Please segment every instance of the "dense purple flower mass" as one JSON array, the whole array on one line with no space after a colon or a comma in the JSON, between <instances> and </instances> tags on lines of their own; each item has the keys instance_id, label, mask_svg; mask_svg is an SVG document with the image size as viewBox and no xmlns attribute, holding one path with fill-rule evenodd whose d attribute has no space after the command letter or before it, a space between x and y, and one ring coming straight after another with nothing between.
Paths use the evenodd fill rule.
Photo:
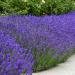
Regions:
<instances>
[{"instance_id":1,"label":"dense purple flower mass","mask_svg":"<svg viewBox=\"0 0 75 75\"><path fill-rule=\"evenodd\" d=\"M20 45L15 42L15 39L8 34L7 35L7 31L0 30L0 75L20 75L24 72L26 73L24 74L31 75L32 74L32 70L33 60L33 56L31 50L25 49L20 46Z\"/></svg>"},{"instance_id":2,"label":"dense purple flower mass","mask_svg":"<svg viewBox=\"0 0 75 75\"><path fill-rule=\"evenodd\" d=\"M75 12L72 13L56 16L55 15L49 16L44 16L40 17L32 16L10 16L0 17L0 30L4 30L2 31L0 31L0 48L1 46L0 51L1 51L0 54L0 59L1 65L0 63L1 68L0 70L2 74L1 75L4 73L2 72L6 73L9 71L8 75L12 74L13 71L12 71L14 67L14 73L16 73L15 69L18 68L18 66L22 64L22 66L19 66L19 67L23 69L19 69L18 72L18 73L20 72L21 73L28 64L26 62L27 58L26 56L25 58L25 54L24 52L18 53L21 51L25 51L26 53L26 49L29 49L27 50L31 52L28 52L28 54L29 54L31 58L29 58L27 62L31 62L29 63L30 69L31 70L32 65L33 61L32 57L33 57L31 53L33 52L31 51L29 50L33 50L35 47L39 53L42 52L44 53L48 47L50 53L53 51L50 51L54 49L54 55L53 53L52 57L63 56L66 54L67 54L72 51L75 47ZM8 63L7 59L8 61L11 57L12 59L11 58L11 62ZM14 66L11 68L12 65L15 65L16 64L17 66ZM5 66L2 67L2 65L4 65L5 63ZM5 35L8 33L10 35ZM15 61L15 63L11 63L14 61ZM27 67L29 68L28 65ZM2 53L3 51L3 55ZM16 54L16 58L15 56ZM26 59L25 61L24 59L25 59ZM12 38L13 37L15 38ZM6 67L7 66L9 67ZM5 72L4 71L5 69Z\"/></svg>"}]
</instances>

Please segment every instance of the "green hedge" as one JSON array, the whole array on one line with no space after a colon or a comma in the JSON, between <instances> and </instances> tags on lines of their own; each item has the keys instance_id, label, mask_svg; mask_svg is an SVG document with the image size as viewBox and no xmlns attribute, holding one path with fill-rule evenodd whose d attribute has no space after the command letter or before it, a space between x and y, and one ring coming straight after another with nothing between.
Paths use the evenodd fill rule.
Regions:
<instances>
[{"instance_id":1,"label":"green hedge","mask_svg":"<svg viewBox=\"0 0 75 75\"><path fill-rule=\"evenodd\" d=\"M72 10L75 10L75 2L74 4L75 1L73 0L44 0L44 3L43 0L0 0L0 15L4 15L17 14L26 14L39 15L37 16L42 15L46 15L55 14L59 14L66 13Z\"/></svg>"}]
</instances>

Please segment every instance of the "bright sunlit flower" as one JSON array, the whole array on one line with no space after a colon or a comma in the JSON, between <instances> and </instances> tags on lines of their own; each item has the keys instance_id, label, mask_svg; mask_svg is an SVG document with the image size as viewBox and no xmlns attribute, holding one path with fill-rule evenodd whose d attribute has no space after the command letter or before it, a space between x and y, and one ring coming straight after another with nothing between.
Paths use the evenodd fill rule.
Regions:
<instances>
[{"instance_id":1,"label":"bright sunlit flower","mask_svg":"<svg viewBox=\"0 0 75 75\"><path fill-rule=\"evenodd\" d=\"M23 2L27 2L27 0L22 0Z\"/></svg>"},{"instance_id":2,"label":"bright sunlit flower","mask_svg":"<svg viewBox=\"0 0 75 75\"><path fill-rule=\"evenodd\" d=\"M42 3L46 3L44 2L46 1L42 0Z\"/></svg>"}]
</instances>

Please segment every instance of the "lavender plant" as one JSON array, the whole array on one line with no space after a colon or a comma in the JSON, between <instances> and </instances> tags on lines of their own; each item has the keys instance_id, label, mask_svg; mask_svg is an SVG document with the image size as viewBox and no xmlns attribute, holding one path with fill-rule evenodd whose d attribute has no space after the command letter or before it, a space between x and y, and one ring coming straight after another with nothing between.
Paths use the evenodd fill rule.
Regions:
<instances>
[{"instance_id":1,"label":"lavender plant","mask_svg":"<svg viewBox=\"0 0 75 75\"><path fill-rule=\"evenodd\" d=\"M30 53L32 53L31 50L26 49L22 48L19 44L16 43L15 39L8 34L7 35L7 31L5 30L0 29L0 75L14 75L12 74L17 75L22 75L20 74L25 73L27 75L32 75L32 71L33 59L33 55Z\"/></svg>"},{"instance_id":2,"label":"lavender plant","mask_svg":"<svg viewBox=\"0 0 75 75\"><path fill-rule=\"evenodd\" d=\"M29 15L30 16L8 16L0 17L0 22L2 23L2 27L4 25L3 29L6 25L9 31L10 29L11 33L8 34L11 34L12 33L12 36L15 37L16 42L20 44L21 47L22 45L22 47L27 49L32 50L32 51L34 58L34 62L33 71L38 71L42 70L47 69L56 65L61 62L66 60L69 56L75 52L75 24L75 12L72 12L67 14L56 16L57 15L45 16L38 17ZM14 31L11 29L15 28Z\"/></svg>"}]
</instances>

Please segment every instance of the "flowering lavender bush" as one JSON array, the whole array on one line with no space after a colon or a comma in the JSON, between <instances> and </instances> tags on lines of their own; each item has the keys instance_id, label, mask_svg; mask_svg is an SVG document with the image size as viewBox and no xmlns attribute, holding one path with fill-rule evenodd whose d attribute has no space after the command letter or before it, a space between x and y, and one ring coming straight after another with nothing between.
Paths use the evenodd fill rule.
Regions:
<instances>
[{"instance_id":1,"label":"flowering lavender bush","mask_svg":"<svg viewBox=\"0 0 75 75\"><path fill-rule=\"evenodd\" d=\"M74 47L75 49L75 12L71 12L73 13L70 13L62 15L56 16L57 15L47 16L43 16L39 17L28 15L30 16L8 16L0 17L1 27L3 26L3 31L4 29L4 28L9 30L7 32L11 35L22 48L26 48L27 49L32 50L32 51L34 58L34 62L33 71L38 71L42 70L47 69L56 65L61 62L66 60L69 56L70 55L74 53L75 52ZM10 30L10 34L9 32ZM18 50L17 51L18 53Z\"/></svg>"},{"instance_id":2,"label":"flowering lavender bush","mask_svg":"<svg viewBox=\"0 0 75 75\"><path fill-rule=\"evenodd\" d=\"M31 75L32 73L33 58L31 50L26 49L22 48L19 44L17 44L14 38L10 36L7 32L7 30L3 30L0 26L0 75L22 75L20 74L25 73L27 75Z\"/></svg>"}]
</instances>

